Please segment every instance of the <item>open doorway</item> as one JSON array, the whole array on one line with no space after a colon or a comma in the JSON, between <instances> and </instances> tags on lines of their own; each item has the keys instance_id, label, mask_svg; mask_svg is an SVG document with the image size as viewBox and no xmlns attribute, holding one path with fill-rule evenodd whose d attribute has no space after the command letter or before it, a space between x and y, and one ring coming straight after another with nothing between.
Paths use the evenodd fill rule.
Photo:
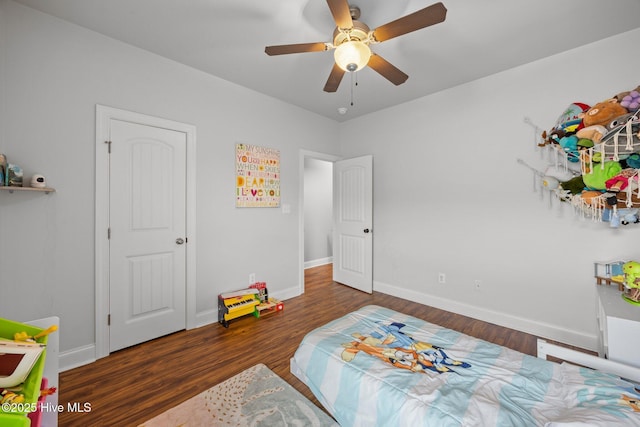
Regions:
<instances>
[{"instance_id":1,"label":"open doorway","mask_svg":"<svg viewBox=\"0 0 640 427\"><path fill-rule=\"evenodd\" d=\"M305 161L309 158L331 162L332 175L332 220L331 235L335 235L331 252L331 264L324 264L333 266L332 279L338 282L369 293L373 292L373 247L372 228L373 206L372 202L373 192L373 156L368 155L347 159L342 159L332 156L309 152L301 150L299 166L300 185L299 206L299 282L300 295L305 292L305 247L307 247L305 233L305 224L308 228L317 226L314 222L305 220ZM326 231L320 231L319 246L331 240ZM311 264L313 256L309 255L308 262Z\"/></svg>"},{"instance_id":2,"label":"open doorway","mask_svg":"<svg viewBox=\"0 0 640 427\"><path fill-rule=\"evenodd\" d=\"M333 250L332 239L333 178L333 163L324 160L308 157L304 159L304 265L305 269L331 263Z\"/></svg>"},{"instance_id":3,"label":"open doorway","mask_svg":"<svg viewBox=\"0 0 640 427\"><path fill-rule=\"evenodd\" d=\"M301 179L300 188L300 228L299 257L300 263L299 268L300 292L304 294L305 269L326 265L331 265L333 257L332 251L333 179L333 163L341 158L322 153L300 150L300 175Z\"/></svg>"}]
</instances>

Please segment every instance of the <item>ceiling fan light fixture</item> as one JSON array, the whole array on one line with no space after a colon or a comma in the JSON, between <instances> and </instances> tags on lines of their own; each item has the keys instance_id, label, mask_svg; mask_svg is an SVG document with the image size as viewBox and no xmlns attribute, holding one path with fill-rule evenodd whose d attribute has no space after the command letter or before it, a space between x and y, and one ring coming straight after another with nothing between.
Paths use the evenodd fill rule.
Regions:
<instances>
[{"instance_id":1,"label":"ceiling fan light fixture","mask_svg":"<svg viewBox=\"0 0 640 427\"><path fill-rule=\"evenodd\" d=\"M349 72L357 71L365 67L368 63L371 56L371 51L368 45L363 42L355 40L347 41L337 46L334 52L334 58L337 65L342 69Z\"/></svg>"}]
</instances>

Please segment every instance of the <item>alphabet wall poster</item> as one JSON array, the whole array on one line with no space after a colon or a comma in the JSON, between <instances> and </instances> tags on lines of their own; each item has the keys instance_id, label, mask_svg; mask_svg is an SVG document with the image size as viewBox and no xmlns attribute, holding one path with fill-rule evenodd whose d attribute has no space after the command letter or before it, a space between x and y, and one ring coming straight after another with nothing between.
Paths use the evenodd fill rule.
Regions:
<instances>
[{"instance_id":1,"label":"alphabet wall poster","mask_svg":"<svg viewBox=\"0 0 640 427\"><path fill-rule=\"evenodd\" d=\"M280 151L275 149L242 143L236 143L236 207L280 207Z\"/></svg>"}]
</instances>

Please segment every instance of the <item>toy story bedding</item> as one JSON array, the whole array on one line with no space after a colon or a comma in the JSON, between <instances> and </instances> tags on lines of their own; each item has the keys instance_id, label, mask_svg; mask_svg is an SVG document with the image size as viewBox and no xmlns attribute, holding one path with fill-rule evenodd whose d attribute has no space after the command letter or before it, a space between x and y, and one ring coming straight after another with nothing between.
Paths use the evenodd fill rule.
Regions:
<instances>
[{"instance_id":1,"label":"toy story bedding","mask_svg":"<svg viewBox=\"0 0 640 427\"><path fill-rule=\"evenodd\" d=\"M309 333L303 340L291 360L291 372L307 385L341 426L576 426L640 426L640 392L637 385L615 376L565 363L557 363L541 359L459 333L386 308L371 305L361 308Z\"/></svg>"}]
</instances>

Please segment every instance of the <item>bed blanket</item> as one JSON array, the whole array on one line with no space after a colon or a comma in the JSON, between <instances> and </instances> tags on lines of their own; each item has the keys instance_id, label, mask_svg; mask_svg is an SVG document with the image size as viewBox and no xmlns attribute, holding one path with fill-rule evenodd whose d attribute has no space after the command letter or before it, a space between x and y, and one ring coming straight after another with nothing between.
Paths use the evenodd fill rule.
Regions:
<instances>
[{"instance_id":1,"label":"bed blanket","mask_svg":"<svg viewBox=\"0 0 640 427\"><path fill-rule=\"evenodd\" d=\"M304 338L291 361L291 371L308 386L319 400L343 427L352 426L501 426L640 426L640 393L636 385L615 376L565 363L561 364L537 358L451 330L378 306L366 306L313 331Z\"/></svg>"}]
</instances>

